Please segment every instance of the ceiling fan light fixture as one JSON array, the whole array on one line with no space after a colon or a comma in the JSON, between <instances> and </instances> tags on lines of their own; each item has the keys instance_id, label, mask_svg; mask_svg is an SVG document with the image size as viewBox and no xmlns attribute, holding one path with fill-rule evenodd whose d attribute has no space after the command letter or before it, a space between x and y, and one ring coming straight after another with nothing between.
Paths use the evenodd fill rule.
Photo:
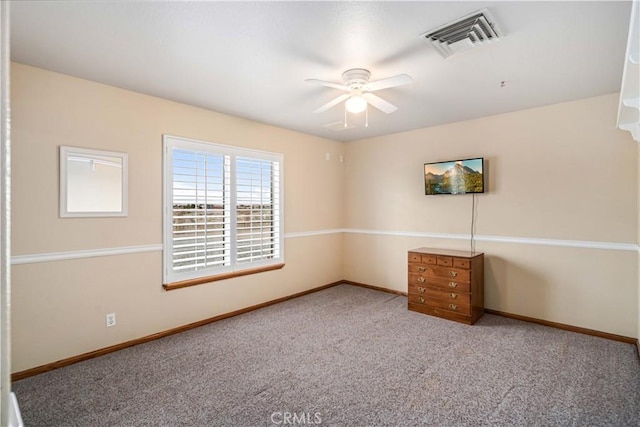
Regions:
<instances>
[{"instance_id":1,"label":"ceiling fan light fixture","mask_svg":"<svg viewBox=\"0 0 640 427\"><path fill-rule=\"evenodd\" d=\"M352 95L346 100L345 107L348 112L353 113L359 113L365 110L367 106L367 102L362 96L358 95Z\"/></svg>"},{"instance_id":2,"label":"ceiling fan light fixture","mask_svg":"<svg viewBox=\"0 0 640 427\"><path fill-rule=\"evenodd\" d=\"M322 113L344 102L345 125L347 122L347 117L348 113L357 114L363 112L366 114L365 123L365 128L368 123L368 107L371 106L387 114L393 113L399 108L372 93L379 90L388 89L407 84L412 83L413 79L407 74L401 74L374 81L369 81L371 73L365 69L350 69L343 73L344 84L340 84L316 79L307 79L306 82L317 84L346 92L323 105L315 110L314 113Z\"/></svg>"}]
</instances>

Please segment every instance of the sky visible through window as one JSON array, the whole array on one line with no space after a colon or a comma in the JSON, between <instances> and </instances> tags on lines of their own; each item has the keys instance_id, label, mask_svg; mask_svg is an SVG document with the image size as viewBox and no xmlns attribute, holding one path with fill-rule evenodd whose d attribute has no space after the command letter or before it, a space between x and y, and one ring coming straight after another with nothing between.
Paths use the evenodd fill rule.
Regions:
<instances>
[{"instance_id":1,"label":"sky visible through window","mask_svg":"<svg viewBox=\"0 0 640 427\"><path fill-rule=\"evenodd\" d=\"M175 149L173 153L173 204L224 204L229 193L230 169L230 161L229 156L211 154ZM241 157L236 158L236 187L237 205L272 204L273 166L271 161Z\"/></svg>"}]
</instances>

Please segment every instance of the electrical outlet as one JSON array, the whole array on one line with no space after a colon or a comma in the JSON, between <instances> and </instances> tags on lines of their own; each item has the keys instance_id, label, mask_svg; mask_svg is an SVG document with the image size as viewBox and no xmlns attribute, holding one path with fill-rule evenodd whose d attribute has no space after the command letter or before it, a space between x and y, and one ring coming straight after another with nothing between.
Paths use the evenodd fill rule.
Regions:
<instances>
[{"instance_id":1,"label":"electrical outlet","mask_svg":"<svg viewBox=\"0 0 640 427\"><path fill-rule=\"evenodd\" d=\"M114 313L110 313L106 315L106 327L112 327L116 325L116 314Z\"/></svg>"}]
</instances>

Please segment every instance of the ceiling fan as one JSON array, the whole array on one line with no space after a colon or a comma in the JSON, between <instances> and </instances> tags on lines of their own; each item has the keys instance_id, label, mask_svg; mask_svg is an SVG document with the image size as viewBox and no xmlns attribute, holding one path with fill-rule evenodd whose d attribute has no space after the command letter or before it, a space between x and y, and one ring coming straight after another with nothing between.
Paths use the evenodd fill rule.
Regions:
<instances>
[{"instance_id":1,"label":"ceiling fan","mask_svg":"<svg viewBox=\"0 0 640 427\"><path fill-rule=\"evenodd\" d=\"M304 81L341 90L349 93L341 95L325 104L314 111L314 113L321 113L345 101L345 112L358 113L366 110L369 104L383 112L389 114L397 110L397 107L370 92L405 85L414 81L408 74L401 74L375 81L369 81L371 74L368 70L359 68L346 70L342 75L344 83L340 84L316 79L308 79Z\"/></svg>"}]
</instances>

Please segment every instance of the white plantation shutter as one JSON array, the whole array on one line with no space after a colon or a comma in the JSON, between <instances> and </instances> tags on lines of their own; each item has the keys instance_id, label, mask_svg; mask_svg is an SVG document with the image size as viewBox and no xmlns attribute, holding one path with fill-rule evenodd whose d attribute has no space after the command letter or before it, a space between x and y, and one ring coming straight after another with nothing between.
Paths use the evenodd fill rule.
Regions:
<instances>
[{"instance_id":1,"label":"white plantation shutter","mask_svg":"<svg viewBox=\"0 0 640 427\"><path fill-rule=\"evenodd\" d=\"M164 216L164 280L165 284L283 262L282 243L282 184L281 177L282 155L164 136L164 187L165 191Z\"/></svg>"},{"instance_id":2,"label":"white plantation shutter","mask_svg":"<svg viewBox=\"0 0 640 427\"><path fill-rule=\"evenodd\" d=\"M171 242L173 251L172 264L173 271L197 271L213 267L230 265L230 219L228 213L230 205L229 176L230 170L228 156L203 153L180 149L173 149L172 154L173 159L172 236Z\"/></svg>"},{"instance_id":3,"label":"white plantation shutter","mask_svg":"<svg viewBox=\"0 0 640 427\"><path fill-rule=\"evenodd\" d=\"M237 220L236 224L237 240L237 263L245 263L258 260L278 258L280 248L277 236L280 234L279 223L280 212L279 205L279 192L273 189L279 188L279 164L271 161L244 157L236 157L236 208Z\"/></svg>"}]
</instances>

